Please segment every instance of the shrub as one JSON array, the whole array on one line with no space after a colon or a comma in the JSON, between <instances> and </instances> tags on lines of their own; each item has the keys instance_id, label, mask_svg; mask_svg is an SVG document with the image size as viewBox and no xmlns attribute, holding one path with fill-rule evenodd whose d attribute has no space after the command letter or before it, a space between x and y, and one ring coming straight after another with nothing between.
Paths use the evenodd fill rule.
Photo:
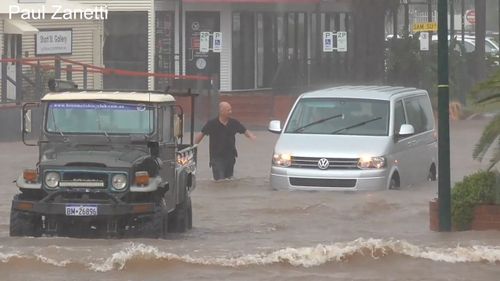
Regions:
<instances>
[{"instance_id":1,"label":"shrub","mask_svg":"<svg viewBox=\"0 0 500 281\"><path fill-rule=\"evenodd\" d=\"M463 181L456 183L451 193L452 204L451 208L452 220L452 225L458 230L464 230L469 229L473 219L474 207L479 204L493 204L495 201L495 173L488 171L480 171L471 175L464 177Z\"/></svg>"}]
</instances>

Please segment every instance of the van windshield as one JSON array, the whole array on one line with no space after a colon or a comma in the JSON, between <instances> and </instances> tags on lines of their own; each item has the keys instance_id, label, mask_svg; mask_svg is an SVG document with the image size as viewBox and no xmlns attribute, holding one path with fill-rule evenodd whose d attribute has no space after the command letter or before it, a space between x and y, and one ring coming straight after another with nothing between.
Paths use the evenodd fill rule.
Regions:
<instances>
[{"instance_id":1,"label":"van windshield","mask_svg":"<svg viewBox=\"0 0 500 281\"><path fill-rule=\"evenodd\" d=\"M299 101L292 114L284 133L312 134L331 134L354 135L363 135L384 136L388 135L389 113L389 101L365 99L329 98L304 98Z\"/></svg>"},{"instance_id":2,"label":"van windshield","mask_svg":"<svg viewBox=\"0 0 500 281\"><path fill-rule=\"evenodd\" d=\"M107 134L149 134L153 133L154 127L154 107L148 106L144 104L130 104L106 102L54 102L49 104L46 119L46 131L53 133L63 133L94 134L98 133Z\"/></svg>"}]
</instances>

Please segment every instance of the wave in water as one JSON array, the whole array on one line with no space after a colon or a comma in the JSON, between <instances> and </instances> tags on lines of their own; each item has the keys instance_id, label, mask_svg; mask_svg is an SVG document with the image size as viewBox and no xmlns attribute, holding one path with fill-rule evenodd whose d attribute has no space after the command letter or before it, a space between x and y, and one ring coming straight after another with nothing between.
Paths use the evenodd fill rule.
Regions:
<instances>
[{"instance_id":1,"label":"wave in water","mask_svg":"<svg viewBox=\"0 0 500 281\"><path fill-rule=\"evenodd\" d=\"M388 240L360 238L350 242L327 245L320 244L314 247L286 248L271 252L245 255L237 257L193 257L189 255L177 255L172 253L164 252L153 246L132 243L124 249L114 253L108 258L96 258L88 257L89 262L65 260L59 261L39 255L24 255L17 253L0 253L0 263L12 263L16 260L27 260L60 267L71 265L83 266L93 271L104 272L115 270L124 270L128 264L144 261L156 261L161 263L176 262L198 265L204 265L230 267L236 267L256 265L288 264L293 266L306 267L317 266L332 262L347 262L352 258L361 256L376 259L395 254L409 257L449 263L476 262L485 262L494 263L500 261L500 247L486 246L479 245L466 247L458 246L454 248L422 247L400 240Z\"/></svg>"}]
</instances>

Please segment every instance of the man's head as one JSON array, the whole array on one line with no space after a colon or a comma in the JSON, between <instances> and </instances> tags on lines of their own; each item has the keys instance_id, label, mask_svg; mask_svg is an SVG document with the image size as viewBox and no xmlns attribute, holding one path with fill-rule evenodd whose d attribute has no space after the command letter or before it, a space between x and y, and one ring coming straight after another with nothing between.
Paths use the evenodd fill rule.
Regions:
<instances>
[{"instance_id":1,"label":"man's head","mask_svg":"<svg viewBox=\"0 0 500 281\"><path fill-rule=\"evenodd\" d=\"M223 119L225 119L229 118L232 113L232 109L230 104L227 102L220 102L219 107L219 117Z\"/></svg>"}]
</instances>

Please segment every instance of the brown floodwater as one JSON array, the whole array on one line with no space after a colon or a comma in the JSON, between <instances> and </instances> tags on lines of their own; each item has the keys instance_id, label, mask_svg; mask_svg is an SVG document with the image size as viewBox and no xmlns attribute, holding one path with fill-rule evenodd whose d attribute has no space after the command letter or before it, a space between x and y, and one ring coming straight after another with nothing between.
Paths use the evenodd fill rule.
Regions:
<instances>
[{"instance_id":1,"label":"brown floodwater","mask_svg":"<svg viewBox=\"0 0 500 281\"><path fill-rule=\"evenodd\" d=\"M429 231L428 201L437 196L437 182L428 182L398 191L357 192L291 192L270 190L269 173L273 148L277 135L262 131L256 133L258 140L253 142L240 135L237 140L240 156L237 161L235 172L236 180L219 183L212 182L207 157L207 139L200 145L197 188L193 194L194 229L184 234L172 234L167 240L141 239L81 239L57 237L27 238L9 238L10 200L17 191L12 182L23 168L33 167L36 157L36 150L18 143L0 143L0 266L1 280L129 280L389 280L500 280L500 234L496 231L440 233ZM471 159L472 150L487 120L471 120L451 123L452 182L459 180L465 175L487 165Z\"/></svg>"}]
</instances>

